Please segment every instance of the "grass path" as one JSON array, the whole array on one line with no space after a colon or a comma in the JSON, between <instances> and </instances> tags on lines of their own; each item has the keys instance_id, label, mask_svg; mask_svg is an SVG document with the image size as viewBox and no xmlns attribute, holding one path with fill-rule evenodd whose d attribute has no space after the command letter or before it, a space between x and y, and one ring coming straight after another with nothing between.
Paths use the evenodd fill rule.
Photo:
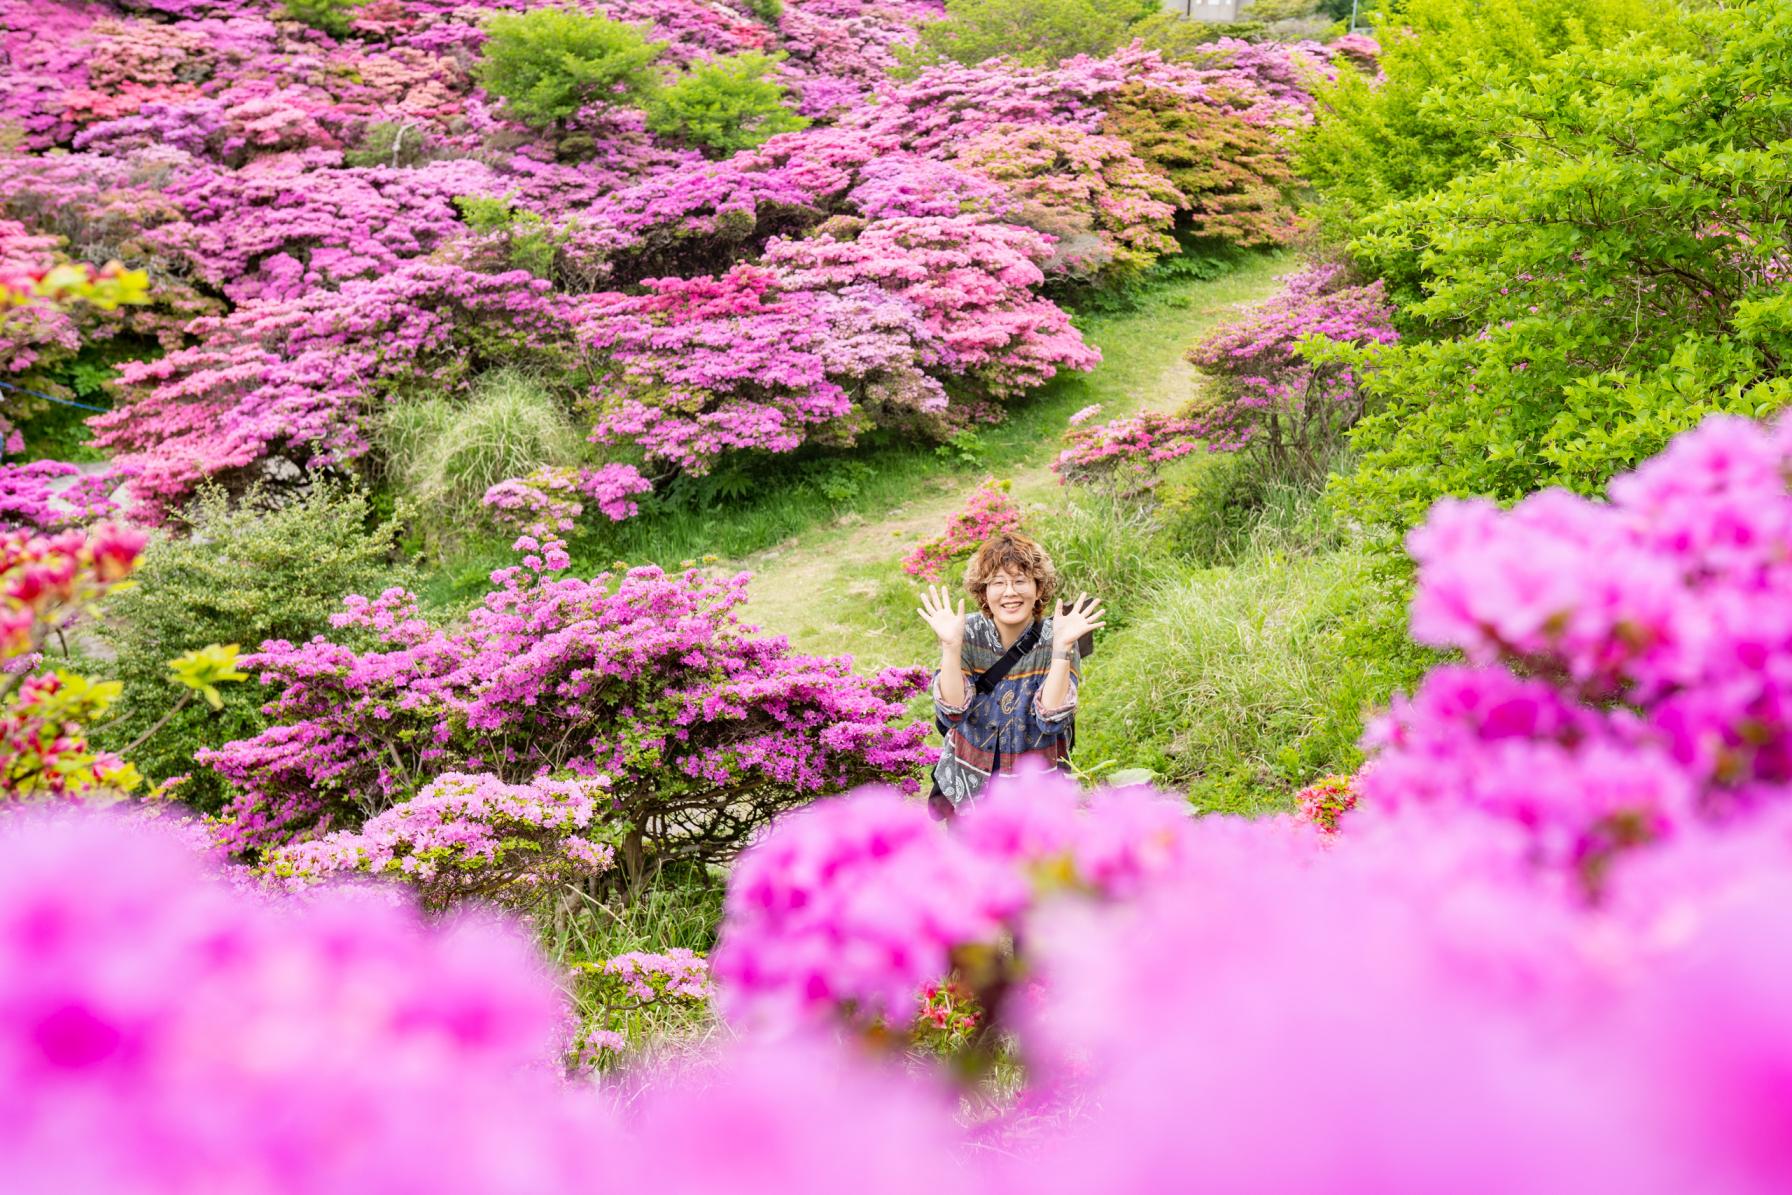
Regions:
<instances>
[{"instance_id":1,"label":"grass path","mask_svg":"<svg viewBox=\"0 0 1792 1195\"><path fill-rule=\"evenodd\" d=\"M935 535L981 479L981 473L958 470L917 478L904 497L877 514L853 513L813 526L772 547L725 562L754 572L745 618L769 631L787 635L798 649L831 653L850 650L867 666L918 662L927 645L911 612L912 600L897 561L922 537ZM990 471L1011 481L1014 495L1024 504L1053 502L1058 483L1049 469L1069 414L1091 404L1101 404L1103 419L1177 406L1189 397L1198 379L1183 357L1185 349L1238 305L1267 297L1285 262L1264 257L1218 279L1171 284L1133 311L1079 320L1088 339L1103 351L1103 363L1090 373L1057 379L1011 419L1032 433Z\"/></svg>"}]
</instances>

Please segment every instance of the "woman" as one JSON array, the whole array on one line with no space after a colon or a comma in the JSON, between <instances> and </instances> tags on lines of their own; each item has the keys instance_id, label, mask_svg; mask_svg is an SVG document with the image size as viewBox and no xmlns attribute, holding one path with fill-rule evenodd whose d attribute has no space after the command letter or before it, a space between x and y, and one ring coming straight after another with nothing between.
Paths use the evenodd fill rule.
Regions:
<instances>
[{"instance_id":1,"label":"woman","mask_svg":"<svg viewBox=\"0 0 1792 1195\"><path fill-rule=\"evenodd\" d=\"M946 738L942 756L935 768L930 808L941 818L949 817L978 795L993 773L1012 774L1019 759L1031 757L1050 767L1063 767L1069 753L1079 677L1078 640L1103 626L1100 602L1085 595L1052 616L1058 580L1049 556L1030 537L1008 532L983 544L967 568L965 586L981 612L967 616L963 597L953 607L945 586L927 587L918 612L938 637L942 660L932 688L937 722ZM1018 645L1022 647L1000 679L988 674Z\"/></svg>"}]
</instances>

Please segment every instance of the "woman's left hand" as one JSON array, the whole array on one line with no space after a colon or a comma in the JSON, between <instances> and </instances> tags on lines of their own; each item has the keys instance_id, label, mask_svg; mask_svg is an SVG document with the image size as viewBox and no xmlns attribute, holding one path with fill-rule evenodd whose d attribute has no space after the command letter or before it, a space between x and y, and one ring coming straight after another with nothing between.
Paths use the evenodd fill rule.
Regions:
<instances>
[{"instance_id":1,"label":"woman's left hand","mask_svg":"<svg viewBox=\"0 0 1792 1195\"><path fill-rule=\"evenodd\" d=\"M1103 627L1104 611L1099 600L1084 593L1073 603L1064 603L1054 618L1053 629L1054 651L1070 648L1086 635Z\"/></svg>"}]
</instances>

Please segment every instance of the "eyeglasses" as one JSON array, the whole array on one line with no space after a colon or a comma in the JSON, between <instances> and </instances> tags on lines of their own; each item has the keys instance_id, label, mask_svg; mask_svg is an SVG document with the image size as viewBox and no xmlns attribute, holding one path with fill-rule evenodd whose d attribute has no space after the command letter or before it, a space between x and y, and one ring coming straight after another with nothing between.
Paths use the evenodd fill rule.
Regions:
<instances>
[{"instance_id":1,"label":"eyeglasses","mask_svg":"<svg viewBox=\"0 0 1792 1195\"><path fill-rule=\"evenodd\" d=\"M1018 592L1036 587L1034 578L1026 577L1016 579L1004 577L991 578L987 583L986 590L1000 592L1007 591Z\"/></svg>"}]
</instances>

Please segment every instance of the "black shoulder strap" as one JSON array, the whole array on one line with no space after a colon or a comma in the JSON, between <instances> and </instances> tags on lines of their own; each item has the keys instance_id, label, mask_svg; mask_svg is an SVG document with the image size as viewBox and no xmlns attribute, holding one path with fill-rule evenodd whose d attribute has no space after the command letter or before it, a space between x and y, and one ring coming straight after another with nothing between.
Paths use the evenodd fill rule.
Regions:
<instances>
[{"instance_id":1,"label":"black shoulder strap","mask_svg":"<svg viewBox=\"0 0 1792 1195\"><path fill-rule=\"evenodd\" d=\"M1036 647L1041 635L1041 623L1036 619L1026 632L1008 649L1006 653L975 679L974 686L980 695L988 693L1029 653Z\"/></svg>"}]
</instances>

